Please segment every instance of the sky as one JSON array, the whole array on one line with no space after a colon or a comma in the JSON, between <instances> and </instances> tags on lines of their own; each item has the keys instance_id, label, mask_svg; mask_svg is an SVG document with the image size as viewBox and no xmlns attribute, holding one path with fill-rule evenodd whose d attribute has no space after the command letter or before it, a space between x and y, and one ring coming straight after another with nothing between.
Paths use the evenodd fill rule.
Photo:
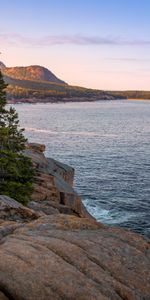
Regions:
<instances>
[{"instance_id":1,"label":"sky","mask_svg":"<svg viewBox=\"0 0 150 300\"><path fill-rule=\"evenodd\" d=\"M0 0L0 53L1 51L0 59L9 67L14 66L41 65L50 69L56 76L70 84L92 88L108 90L150 90L150 0L42 0L28 0L24 1L16 0Z\"/></svg>"}]
</instances>

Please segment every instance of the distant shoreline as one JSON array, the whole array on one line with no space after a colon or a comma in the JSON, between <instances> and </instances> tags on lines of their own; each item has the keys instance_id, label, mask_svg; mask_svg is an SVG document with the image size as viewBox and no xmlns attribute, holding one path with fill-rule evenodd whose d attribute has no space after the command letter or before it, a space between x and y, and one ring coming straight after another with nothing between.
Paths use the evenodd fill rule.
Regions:
<instances>
[{"instance_id":1,"label":"distant shoreline","mask_svg":"<svg viewBox=\"0 0 150 300\"><path fill-rule=\"evenodd\" d=\"M106 97L106 95L103 99L99 99L96 97L86 98L88 97L79 97L63 98L59 99L61 98L53 99L55 98L47 99L49 98L45 99L26 99L8 99L7 102L9 104L27 103L31 104L46 103L60 103L83 102L89 102L106 101L112 101L125 100L127 99L123 99L117 98L116 99L113 97Z\"/></svg>"},{"instance_id":2,"label":"distant shoreline","mask_svg":"<svg viewBox=\"0 0 150 300\"><path fill-rule=\"evenodd\" d=\"M13 99L9 100L8 98L7 103L10 104L37 104L41 103L45 104L49 103L53 104L58 103L77 103L90 102L107 101L117 101L121 100L136 101L150 101L150 99L138 98L123 98L125 99L117 98L115 99L111 97L106 97L103 99L98 99L95 97L91 98L81 97L72 97L70 98L66 98L58 99L60 98L54 99L55 98L47 99L36 99L32 98L26 99Z\"/></svg>"},{"instance_id":3,"label":"distant shoreline","mask_svg":"<svg viewBox=\"0 0 150 300\"><path fill-rule=\"evenodd\" d=\"M128 98L125 100L131 100L136 101L134 100L139 101L150 101L150 99L138 98Z\"/></svg>"}]
</instances>

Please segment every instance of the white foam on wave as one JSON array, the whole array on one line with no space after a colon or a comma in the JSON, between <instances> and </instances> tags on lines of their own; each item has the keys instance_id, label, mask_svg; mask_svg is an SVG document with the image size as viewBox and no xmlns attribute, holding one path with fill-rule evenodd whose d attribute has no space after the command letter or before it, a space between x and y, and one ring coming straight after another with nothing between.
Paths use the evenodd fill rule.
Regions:
<instances>
[{"instance_id":1,"label":"white foam on wave","mask_svg":"<svg viewBox=\"0 0 150 300\"><path fill-rule=\"evenodd\" d=\"M94 132L78 131L58 131L54 130L42 129L31 127L25 127L26 132L27 131L38 132L46 133L59 134L74 135L89 136L98 136L98 133Z\"/></svg>"},{"instance_id":2,"label":"white foam on wave","mask_svg":"<svg viewBox=\"0 0 150 300\"><path fill-rule=\"evenodd\" d=\"M53 134L57 134L58 132L57 131L53 131L44 129L41 129L29 127L25 127L25 130L31 132L47 133Z\"/></svg>"},{"instance_id":3,"label":"white foam on wave","mask_svg":"<svg viewBox=\"0 0 150 300\"><path fill-rule=\"evenodd\" d=\"M118 136L114 134L100 134L96 132L79 131L59 131L55 130L43 129L31 127L25 127L25 130L29 132L36 132L43 133L47 134L48 133L57 135L56 134L72 135L83 136L100 137L104 137L113 138Z\"/></svg>"},{"instance_id":4,"label":"white foam on wave","mask_svg":"<svg viewBox=\"0 0 150 300\"><path fill-rule=\"evenodd\" d=\"M85 200L83 201L89 213L99 221L103 222L107 222L110 217L109 216L109 210L103 209L95 206L91 206L87 203L89 202Z\"/></svg>"},{"instance_id":5,"label":"white foam on wave","mask_svg":"<svg viewBox=\"0 0 150 300\"><path fill-rule=\"evenodd\" d=\"M82 131L69 131L65 132L61 132L64 133L71 135L86 136L98 136L100 135L96 132L92 132Z\"/></svg>"},{"instance_id":6,"label":"white foam on wave","mask_svg":"<svg viewBox=\"0 0 150 300\"><path fill-rule=\"evenodd\" d=\"M111 210L107 210L102 208L95 203L95 206L93 206L93 202L91 206L91 203L88 201L90 200L85 200L83 201L86 207L90 214L96 218L96 220L104 223L109 225L113 225L122 223L126 222L135 217L135 213L128 213Z\"/></svg>"},{"instance_id":7,"label":"white foam on wave","mask_svg":"<svg viewBox=\"0 0 150 300\"><path fill-rule=\"evenodd\" d=\"M62 133L74 135L85 136L100 137L104 138L102 137L115 138L119 136L115 134L101 134L103 133L94 132L88 131L90 132L84 131L69 131L65 132L62 132Z\"/></svg>"}]
</instances>

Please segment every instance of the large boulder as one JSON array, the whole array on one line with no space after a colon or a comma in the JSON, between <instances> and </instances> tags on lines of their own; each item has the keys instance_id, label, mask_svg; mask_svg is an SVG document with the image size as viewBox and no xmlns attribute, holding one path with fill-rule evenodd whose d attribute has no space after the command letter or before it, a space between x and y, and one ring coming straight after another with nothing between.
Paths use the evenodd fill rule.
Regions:
<instances>
[{"instance_id":1,"label":"large boulder","mask_svg":"<svg viewBox=\"0 0 150 300\"><path fill-rule=\"evenodd\" d=\"M35 221L26 224L24 227L18 228L11 234L1 240L0 247L0 299L30 300L65 299L91 300L95 299L100 300L150 300L150 245L148 241L142 237L136 234L122 229L108 228L88 218L80 218L73 216L58 214L56 215L44 216Z\"/></svg>"},{"instance_id":2,"label":"large boulder","mask_svg":"<svg viewBox=\"0 0 150 300\"><path fill-rule=\"evenodd\" d=\"M73 186L74 176L74 170L72 167L55 160L51 158L46 158L44 154L45 150L45 145L36 143L28 143L26 149L24 153L25 154L31 158L34 165L38 170L39 172L47 174L52 174L52 176L60 176L60 178L61 178L70 185Z\"/></svg>"},{"instance_id":3,"label":"large boulder","mask_svg":"<svg viewBox=\"0 0 150 300\"><path fill-rule=\"evenodd\" d=\"M27 145L27 149L23 152L26 156L30 157L36 170L36 174L34 183L33 187L35 188L31 197L32 201L28 206L36 210L34 203L37 202L41 204L36 206L38 211L40 206L42 212L49 214L50 207L56 208L60 213L72 214L81 217L87 217L92 218L92 216L88 213L86 209L83 205L81 199L78 195L73 188L74 172L73 168L65 164L63 164L51 158L46 158L43 152L45 151L45 146L41 144L31 143ZM48 211L46 213L46 206Z\"/></svg>"},{"instance_id":4,"label":"large boulder","mask_svg":"<svg viewBox=\"0 0 150 300\"><path fill-rule=\"evenodd\" d=\"M5 195L0 195L0 220L7 220L21 222L30 221L38 218L42 215L38 213L37 213L31 209L28 208L19 203L13 199Z\"/></svg>"}]
</instances>

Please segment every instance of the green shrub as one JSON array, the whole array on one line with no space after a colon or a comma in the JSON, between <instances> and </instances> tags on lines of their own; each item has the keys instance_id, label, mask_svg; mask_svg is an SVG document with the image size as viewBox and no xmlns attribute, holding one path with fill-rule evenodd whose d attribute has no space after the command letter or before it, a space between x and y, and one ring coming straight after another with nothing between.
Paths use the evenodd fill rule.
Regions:
<instances>
[{"instance_id":1,"label":"green shrub","mask_svg":"<svg viewBox=\"0 0 150 300\"><path fill-rule=\"evenodd\" d=\"M32 184L34 175L34 171L31 160L23 155L22 152L25 148L25 144L27 141L23 134L24 129L19 129L19 124L18 115L14 108L10 107L8 110L6 107L6 94L5 90L7 86L4 82L1 72L0 73L0 194L4 194L13 198L19 202L26 204L29 200L32 189Z\"/></svg>"}]
</instances>

